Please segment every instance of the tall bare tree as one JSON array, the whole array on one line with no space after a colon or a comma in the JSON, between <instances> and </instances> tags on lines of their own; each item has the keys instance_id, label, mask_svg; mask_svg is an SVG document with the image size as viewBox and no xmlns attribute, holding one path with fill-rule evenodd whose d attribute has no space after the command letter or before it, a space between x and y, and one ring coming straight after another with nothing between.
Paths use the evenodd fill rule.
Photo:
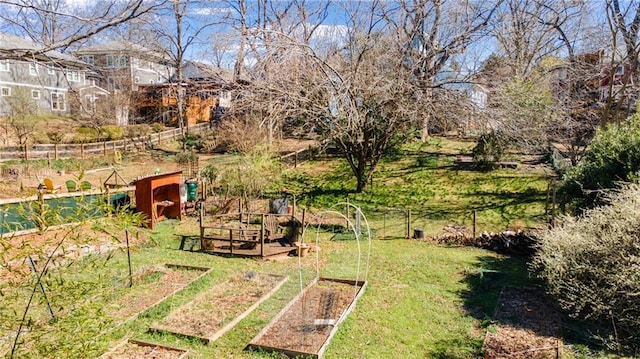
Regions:
<instances>
[{"instance_id":1,"label":"tall bare tree","mask_svg":"<svg viewBox=\"0 0 640 359\"><path fill-rule=\"evenodd\" d=\"M455 54L460 54L472 43L487 34L487 26L498 6L501 1L466 1L448 2L441 0L429 0L407 1L402 0L395 3L387 3L381 15L390 25L390 31L395 34L399 48L403 49L401 56L405 61L405 65L414 75L418 90L422 91L423 101L433 101L433 89L436 85L436 76L447 64ZM431 115L428 111L423 118L421 136L424 141L428 138Z\"/></svg>"},{"instance_id":2,"label":"tall bare tree","mask_svg":"<svg viewBox=\"0 0 640 359\"><path fill-rule=\"evenodd\" d=\"M82 5L73 5L63 0L0 0L0 19L5 23L3 31L15 32L29 37L44 46L36 50L31 50L26 52L46 53L51 50L63 50L80 41L86 40L93 36L160 9L167 0L157 0L151 1L137 0L88 2Z\"/></svg>"},{"instance_id":3,"label":"tall bare tree","mask_svg":"<svg viewBox=\"0 0 640 359\"><path fill-rule=\"evenodd\" d=\"M253 106L261 105L267 107L273 116L278 116L280 121L295 121L301 119L336 145L348 163L356 180L356 191L364 191L383 155L391 146L404 140L415 121L424 113L427 103L416 97L412 72L406 66L396 42L374 16L372 11L383 4L372 2L366 12L351 13L350 32L322 48L312 47L284 34L273 34L272 51L265 54L254 69L255 73L251 96L244 99Z\"/></svg>"}]
</instances>

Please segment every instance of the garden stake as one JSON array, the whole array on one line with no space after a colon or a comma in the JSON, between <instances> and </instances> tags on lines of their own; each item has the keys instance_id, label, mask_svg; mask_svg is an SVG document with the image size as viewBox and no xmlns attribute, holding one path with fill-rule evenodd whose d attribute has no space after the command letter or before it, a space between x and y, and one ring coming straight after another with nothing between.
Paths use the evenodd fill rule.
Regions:
<instances>
[{"instance_id":1,"label":"garden stake","mask_svg":"<svg viewBox=\"0 0 640 359\"><path fill-rule=\"evenodd\" d=\"M32 259L30 255L27 258L33 273L36 278L38 286L39 286L40 290L42 293L48 308L48 310L50 314L52 319L51 320L52 323L56 321L56 319L50 303L46 295L46 293L38 272Z\"/></svg>"},{"instance_id":2,"label":"garden stake","mask_svg":"<svg viewBox=\"0 0 640 359\"><path fill-rule=\"evenodd\" d=\"M133 284L132 279L132 270L130 254L129 239L129 234L128 230L126 231L125 232L126 239L127 257L128 262L129 278L129 287L132 287Z\"/></svg>"}]
</instances>

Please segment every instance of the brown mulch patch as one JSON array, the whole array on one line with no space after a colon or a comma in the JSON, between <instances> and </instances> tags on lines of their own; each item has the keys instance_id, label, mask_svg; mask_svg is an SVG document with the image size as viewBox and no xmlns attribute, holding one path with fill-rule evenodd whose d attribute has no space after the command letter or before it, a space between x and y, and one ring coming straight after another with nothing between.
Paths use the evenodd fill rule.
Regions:
<instances>
[{"instance_id":1,"label":"brown mulch patch","mask_svg":"<svg viewBox=\"0 0 640 359\"><path fill-rule=\"evenodd\" d=\"M101 356L100 359L140 359L144 358L163 359L176 359L185 357L187 352L185 350L147 343L145 343L134 341L128 341L113 350Z\"/></svg>"},{"instance_id":2,"label":"brown mulch patch","mask_svg":"<svg viewBox=\"0 0 640 359\"><path fill-rule=\"evenodd\" d=\"M342 314L355 299L356 287L352 284L322 280L305 290L303 294L284 312L270 324L267 331L249 345L256 347L273 348L302 353L316 354L327 340L332 329Z\"/></svg>"},{"instance_id":3,"label":"brown mulch patch","mask_svg":"<svg viewBox=\"0 0 640 359\"><path fill-rule=\"evenodd\" d=\"M560 314L551 304L550 298L538 289L532 288L504 287L499 297L493 317L498 323L495 330L489 330L485 338L483 347L486 354L484 358L558 358L562 349L561 330L562 319Z\"/></svg>"},{"instance_id":4,"label":"brown mulch patch","mask_svg":"<svg viewBox=\"0 0 640 359\"><path fill-rule=\"evenodd\" d=\"M125 231L114 229L109 229L113 234L93 229L93 222L88 222L81 225L71 225L54 228L41 232L34 232L22 235L4 234L0 248L0 284L8 283L12 281L19 281L26 277L30 278L32 274L29 266L25 261L26 256L31 256L40 271L48 256L52 256L52 260L48 267L51 268L67 263L89 254L99 254L114 250L124 245ZM131 247L137 247L148 238L142 232L139 236L131 235L129 239ZM63 240L63 245L53 252L56 247ZM114 239L111 235L117 235L120 242Z\"/></svg>"},{"instance_id":5,"label":"brown mulch patch","mask_svg":"<svg viewBox=\"0 0 640 359\"><path fill-rule=\"evenodd\" d=\"M153 330L170 332L202 339L206 341L213 340L214 335L226 325L251 308L251 306L269 294L284 278L284 276L259 273L251 271L246 273L239 273L233 276L228 280L213 287L209 290L197 296L193 301L182 306L170 314L157 325L153 325Z\"/></svg>"},{"instance_id":6,"label":"brown mulch patch","mask_svg":"<svg viewBox=\"0 0 640 359\"><path fill-rule=\"evenodd\" d=\"M115 318L129 319L157 304L168 296L185 287L205 273L204 271L170 267L158 266L137 275L138 279L134 279L134 287L124 295L118 298L116 302L110 305L111 309L109 315ZM162 274L155 280L144 283L144 277L153 275ZM137 281L141 281L142 283L136 284Z\"/></svg>"}]
</instances>

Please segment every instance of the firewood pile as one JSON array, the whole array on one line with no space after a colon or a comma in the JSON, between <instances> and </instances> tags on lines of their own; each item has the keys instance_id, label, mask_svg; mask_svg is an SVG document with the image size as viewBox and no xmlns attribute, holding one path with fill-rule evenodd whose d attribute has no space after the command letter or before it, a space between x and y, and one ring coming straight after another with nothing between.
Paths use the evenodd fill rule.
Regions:
<instances>
[{"instance_id":1,"label":"firewood pile","mask_svg":"<svg viewBox=\"0 0 640 359\"><path fill-rule=\"evenodd\" d=\"M471 230L467 227L463 225L448 225L443 228L444 234L432 237L432 241L440 244L463 246L474 246L475 242Z\"/></svg>"},{"instance_id":2,"label":"firewood pile","mask_svg":"<svg viewBox=\"0 0 640 359\"><path fill-rule=\"evenodd\" d=\"M537 242L536 234L519 231L505 231L498 233L491 233L483 232L480 236L475 239L475 246L494 251L501 254L521 256L529 256L533 254L535 250L535 246Z\"/></svg>"},{"instance_id":3,"label":"firewood pile","mask_svg":"<svg viewBox=\"0 0 640 359\"><path fill-rule=\"evenodd\" d=\"M534 253L537 238L535 234L529 232L509 230L497 233L484 232L479 236L474 239L470 229L462 225L449 225L443 228L444 234L432 237L432 241L441 244L463 246L473 246L490 250L503 254L509 255L528 256Z\"/></svg>"}]
</instances>

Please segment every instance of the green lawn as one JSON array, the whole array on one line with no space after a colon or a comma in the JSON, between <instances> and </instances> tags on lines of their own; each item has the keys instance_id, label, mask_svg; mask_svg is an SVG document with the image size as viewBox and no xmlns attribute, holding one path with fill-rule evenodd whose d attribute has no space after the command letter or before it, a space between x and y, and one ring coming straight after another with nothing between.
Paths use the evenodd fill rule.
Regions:
<instances>
[{"instance_id":1,"label":"green lawn","mask_svg":"<svg viewBox=\"0 0 640 359\"><path fill-rule=\"evenodd\" d=\"M100 295L114 290L122 293L133 290L119 284L126 282L126 255L120 251L108 261L96 259L76 263L72 267L52 272L48 282L49 297L57 310L64 303L66 316L54 324L47 325L34 350L19 357L57 357L80 358L97 356L126 336L190 349L194 358L229 357L241 358L266 357L265 354L243 352L243 348L300 290L300 278L297 258L270 262L250 259L226 258L177 250L179 240L171 235L174 223L167 221L158 226L154 244L135 250L132 259L134 270L164 262L211 267L213 272L128 324L118 327L101 316L108 303ZM355 309L343 324L326 352L326 358L468 358L478 354L482 344L484 329L502 285L527 282L523 261L502 257L487 251L470 248L450 248L408 240L373 240L367 287ZM288 275L290 280L272 297L225 335L209 346L168 335L148 334L146 328L169 314L171 310L193 299L196 294L226 279L234 273L251 270ZM323 235L319 240L322 275L341 278L352 278L358 253L355 241L334 241ZM314 277L315 254L302 259L302 286ZM34 313L45 315L43 301L34 304ZM56 286L50 281L55 278L63 278L69 284ZM11 303L18 309L23 303ZM23 339L34 340L27 333Z\"/></svg>"},{"instance_id":2,"label":"green lawn","mask_svg":"<svg viewBox=\"0 0 640 359\"><path fill-rule=\"evenodd\" d=\"M475 210L478 231L499 231L509 228L519 229L543 226L548 219L545 209L547 200L549 181L547 177L549 171L545 166L529 167L522 165L514 169L499 169L491 171L480 171L468 166L455 165L456 158L467 154L474 143L440 139L436 138L425 144L409 144L401 152L385 157L375 172L373 183L362 193L354 193L355 181L347 165L339 158L322 159L306 163L296 170L285 173L285 182L280 185L297 194L299 206L326 208L338 202L348 201L362 207L367 214L382 227L385 214L391 225L394 221L401 227L407 209L412 211L413 227L422 227L427 235L439 234L444 226L453 224L471 227ZM391 233L403 232L404 228L391 229Z\"/></svg>"},{"instance_id":3,"label":"green lawn","mask_svg":"<svg viewBox=\"0 0 640 359\"><path fill-rule=\"evenodd\" d=\"M341 326L325 354L325 358L470 358L480 356L483 337L502 285L532 285L523 259L505 257L480 249L437 246L426 241L381 238L401 237L407 225L402 221L408 210L412 211L412 227L423 227L427 236L440 233L445 225L460 223L470 227L473 210L477 213L478 231L543 226L546 219L545 208L547 185L544 169L517 168L483 172L453 165L457 156L468 153L473 143L435 139L427 144L413 144L384 159L375 174L373 185L363 193L352 193L355 183L345 164L339 159L322 159L305 163L297 169L284 171L283 181L272 185L271 192L286 189L297 194L298 206L317 212L345 199L362 207L372 227L374 235L368 272L368 286L355 309ZM55 311L63 314L59 320L23 335L24 343L18 357L57 357L78 358L97 357L127 336L189 349L193 358L264 358L270 355L242 351L249 342L315 275L315 254L304 258L300 269L296 258L280 261L226 258L177 250L180 241L173 235L177 222L165 221L160 224L147 244L134 250L132 257L134 270L164 263L171 263L211 267L212 272L133 321L120 325L107 319L104 312L112 299L137 290L126 287L126 254L121 250L108 257L92 257L49 272L45 282ZM235 273L249 270L288 275L290 279L280 290L234 328L209 346L167 334L149 334L147 328L165 317L175 308L190 301L199 293L226 280ZM322 276L354 279L358 255L356 243L353 239L331 240L331 233L321 233L318 245ZM28 298L28 292L0 286L0 314L6 319L0 327L0 352L10 344L5 336L19 318ZM46 318L44 303L36 293L32 320ZM207 161L219 167L236 162L233 155ZM310 234L306 241L315 241L315 236ZM196 231L197 223L190 226Z\"/></svg>"}]
</instances>

